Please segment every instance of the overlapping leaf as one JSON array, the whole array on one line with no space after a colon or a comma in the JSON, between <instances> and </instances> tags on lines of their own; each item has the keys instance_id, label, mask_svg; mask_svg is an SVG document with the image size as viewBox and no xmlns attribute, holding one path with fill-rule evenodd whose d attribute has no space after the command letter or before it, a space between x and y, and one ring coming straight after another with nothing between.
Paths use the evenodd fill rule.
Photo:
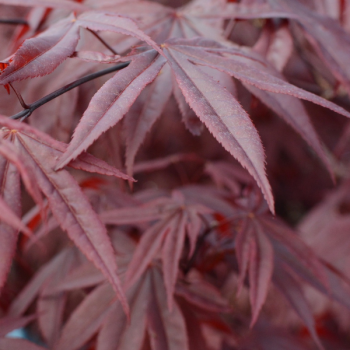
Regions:
<instances>
[{"instance_id":1,"label":"overlapping leaf","mask_svg":"<svg viewBox=\"0 0 350 350\"><path fill-rule=\"evenodd\" d=\"M59 340L53 344L53 349L78 349L92 337L95 333L99 332L97 339L97 349L103 350L112 346L118 349L141 349L145 341L146 333L152 337L151 344L153 349L188 349L187 341L188 335L182 314L177 303L173 305L173 310L169 311L166 304L166 293L163 279L157 267L149 268L137 283L127 291L127 297L131 310L129 323L119 301L115 300L114 292L110 285L96 281L91 284L91 278L87 278L89 272L79 276L78 271L82 271L87 265L84 263L71 271L65 279L51 280L52 284L43 284L44 278L49 279L53 276L60 274L61 265L72 257L73 250L66 250L51 262L30 282L24 295L34 288L42 288L41 294L49 300L55 300L59 295L75 289L98 285L71 314L63 329ZM198 308L206 312L217 313L231 311L220 295L217 289L206 282L189 276L188 282L178 285L175 292L181 299L186 300L187 308L195 306L192 315ZM134 250L134 242L121 232L115 232L111 235L113 241L129 261ZM13 309L23 304L19 298L14 304ZM76 281L68 285L67 282L76 276ZM95 275L94 271L90 269L90 276ZM49 291L46 286L54 287ZM35 296L32 291L30 300ZM28 307L29 300L25 303ZM79 334L75 333L79 328ZM155 336L161 333L161 337Z\"/></svg>"},{"instance_id":2,"label":"overlapping leaf","mask_svg":"<svg viewBox=\"0 0 350 350\"><path fill-rule=\"evenodd\" d=\"M155 223L148 228L142 235L140 242L136 249L127 271L125 282L125 288L132 286L142 275L152 261L161 251L161 259L163 263L163 271L169 308L171 308L179 264L180 259L185 241L186 232L191 243L190 252L194 251L195 244L202 227L200 215L211 213L210 210L199 204L186 206L184 197L179 193L175 192L172 199L159 199L140 207L118 209L103 213L101 216L104 222L110 224L135 224L135 215L139 216L136 222L149 222L159 219Z\"/></svg>"},{"instance_id":3,"label":"overlapping leaf","mask_svg":"<svg viewBox=\"0 0 350 350\"><path fill-rule=\"evenodd\" d=\"M169 311L166 302L166 292L161 274L157 267L153 267L146 270L138 282L127 291L127 295L131 310L130 323L128 323L119 303L114 301L112 289L107 284L102 284L94 289L72 314L65 325L60 339L54 349L65 349L73 350L78 348L98 332L96 345L98 350L107 350L112 346L116 349L141 349L146 339L146 333L149 337L152 350L164 349L168 350L189 349L188 339L190 335L185 325L183 311L178 307L178 302L174 302L173 309ZM197 307L206 312L218 313L223 312L228 312L230 309L214 287L209 287L207 283L198 281L194 283L190 280L176 289L176 293L181 299L186 301L187 309L195 305L192 316ZM79 336L74 332L79 328Z\"/></svg>"},{"instance_id":4,"label":"overlapping leaf","mask_svg":"<svg viewBox=\"0 0 350 350\"><path fill-rule=\"evenodd\" d=\"M0 253L2 257L0 267L0 288L2 287L6 279L7 274L10 268L13 256L15 252L18 233L19 229L29 232L24 226L19 218L21 215L21 199L20 176L18 170L15 165L10 162L5 157L0 157L0 170L1 192L1 198L0 202L2 205L2 211L3 215L0 225ZM7 134L1 130L1 136L2 138Z\"/></svg>"},{"instance_id":5,"label":"overlapping leaf","mask_svg":"<svg viewBox=\"0 0 350 350\"><path fill-rule=\"evenodd\" d=\"M305 298L302 293L300 278L317 289L348 307L349 305L346 295L346 288L340 286L339 280L341 277L335 273L316 256L294 232L278 220L272 218L265 214L260 205L256 206L252 200L245 203L241 202L249 212L241 225L242 229L237 234L235 239L236 245L236 252L240 271L238 291L242 287L247 271L249 275L250 296L253 316L252 323L254 323L267 296L268 284L273 281L289 301L310 331L315 341L322 347L315 331L315 325L312 314ZM261 259L258 264L257 259ZM298 276L297 280L294 276Z\"/></svg>"},{"instance_id":6,"label":"overlapping leaf","mask_svg":"<svg viewBox=\"0 0 350 350\"><path fill-rule=\"evenodd\" d=\"M287 18L300 24L304 31L306 37L317 52L327 65L337 79L344 84L349 92L349 86L350 72L347 63L347 58L350 52L350 41L348 35L335 20L318 14L297 1L275 0L269 0L264 4L254 4L248 5L230 4L223 16L246 19L257 18Z\"/></svg>"},{"instance_id":7,"label":"overlapping leaf","mask_svg":"<svg viewBox=\"0 0 350 350\"><path fill-rule=\"evenodd\" d=\"M136 55L129 66L118 73L106 83L102 87L94 96L74 133L73 138L65 154L59 159L58 168L61 168L77 157L81 152L85 150L104 132L113 126L125 115L144 87L154 80L165 63L165 59L161 56L157 56L157 51L150 50L138 55Z\"/></svg>"},{"instance_id":8,"label":"overlapping leaf","mask_svg":"<svg viewBox=\"0 0 350 350\"><path fill-rule=\"evenodd\" d=\"M62 335L55 348L58 350L62 349L73 350L78 348L100 329L97 341L97 349L102 350L112 347L119 349L142 349L146 331L151 337L151 343L152 349L188 349L186 328L180 311L176 303L172 312L168 311L165 305L165 291L162 279L159 273L155 268L146 273L136 285L127 292L128 300L131 307L130 325L128 324L119 304L113 300L113 293L111 287L104 284L96 288L73 313L63 329ZM79 337L75 332L77 326L80 330Z\"/></svg>"},{"instance_id":9,"label":"overlapping leaf","mask_svg":"<svg viewBox=\"0 0 350 350\"><path fill-rule=\"evenodd\" d=\"M224 40L221 35L223 23L223 20L219 18L206 18L220 12L225 8L225 1L221 0L217 1L208 0L203 3L203 0L198 0L175 9L155 3L146 1L139 2L136 6L129 2L124 2L116 4L109 2L105 3L101 2L100 8L104 10L112 11L137 19L140 24L140 29L160 44L166 40L173 37L190 38L199 36L206 37L216 40ZM137 43L137 41L122 38L117 45L118 52L123 52Z\"/></svg>"},{"instance_id":10,"label":"overlapping leaf","mask_svg":"<svg viewBox=\"0 0 350 350\"><path fill-rule=\"evenodd\" d=\"M97 31L110 31L127 35L135 36L140 40L145 40L147 43L156 47L154 43L150 38L137 28L136 24L131 19L113 14L94 12L93 11L84 13L77 18L72 15L63 19L50 27L44 32L33 38L25 40L17 52L8 59L10 64L0 73L0 84L4 85L14 81L46 75L52 73L62 62L73 54L78 43L79 39L79 31L81 27Z\"/></svg>"},{"instance_id":11,"label":"overlapping leaf","mask_svg":"<svg viewBox=\"0 0 350 350\"><path fill-rule=\"evenodd\" d=\"M201 74L198 65L208 66L231 75L240 80L265 103L280 115L299 132L316 151L326 164L330 168L316 134L301 103L292 97L308 100L335 111L349 118L350 114L342 108L330 102L308 92L300 89L284 81L280 75L259 58L244 51L233 48L227 48L211 41L201 39L187 40L170 40L164 47L164 51L171 64L178 81L179 85L188 101L197 114L201 113L209 111L209 106L205 107L204 101L210 102L210 108L215 105L215 98L211 98L210 94L202 95L204 100L193 94L193 84L200 92L205 86L202 80L210 82L206 76ZM233 116L239 114L246 123L246 129L243 133L234 126L232 117L220 115L220 111L214 109L218 121L214 123L212 114L208 114L206 124L227 150L237 158L249 171L257 181L262 189L271 209L272 205L272 199L263 168L263 155L257 134L253 137L254 131L249 125L245 112L232 109ZM216 97L220 92L226 104L232 104L232 99L217 85L215 89ZM225 129L220 131L218 122L229 124L221 126ZM256 141L245 144L249 133L249 139ZM241 150L237 150L237 141L241 143ZM295 109L295 115L288 105ZM204 109L200 113L200 108ZM231 141L229 135L232 134ZM209 123L213 123L211 127Z\"/></svg>"},{"instance_id":12,"label":"overlapping leaf","mask_svg":"<svg viewBox=\"0 0 350 350\"><path fill-rule=\"evenodd\" d=\"M53 168L55 162L66 146L58 142L28 126L2 117L1 123L13 129L13 142L20 155L26 159L35 177L36 182L48 200L49 205L56 219L74 242L103 273L113 286L121 300L124 298L116 272L117 269L113 249L104 226L76 182L66 170L55 172ZM119 176L120 173L102 161L97 160L96 165L92 156L84 155L82 160L78 159L73 166L87 171L95 171ZM127 304L123 300L123 305L127 311Z\"/></svg>"},{"instance_id":13,"label":"overlapping leaf","mask_svg":"<svg viewBox=\"0 0 350 350\"><path fill-rule=\"evenodd\" d=\"M134 5L126 2L117 5L109 3L101 4L102 9L111 10L137 19L140 28L156 42L161 43L172 37L189 38L196 36L208 36L213 39L219 40L223 39L220 35L223 22L221 19L205 19L206 14L218 12L224 8L224 1L206 1L205 6L200 0L177 9L173 9L153 3L147 2L139 3L136 10ZM126 116L125 128L126 132L126 166L128 174L131 175L135 156L147 133L162 113L171 94L173 89L187 128L196 135L200 133L203 125L190 108L180 93L175 93L179 90L176 86L172 87L170 83L170 68L165 66L147 90L141 94ZM135 38L121 40L116 47L118 52L125 52L139 41ZM231 92L233 83L227 75L217 71L214 75L215 80L225 80L223 83Z\"/></svg>"},{"instance_id":14,"label":"overlapping leaf","mask_svg":"<svg viewBox=\"0 0 350 350\"><path fill-rule=\"evenodd\" d=\"M127 115L126 114L125 126L127 138L126 139L126 164L127 172L130 176L133 172L133 165L136 154L140 146L144 140L147 133L155 122L161 115L172 93L172 87L170 83L171 79L171 71L169 66L164 66L153 83L149 86L148 91L141 95L131 107Z\"/></svg>"},{"instance_id":15,"label":"overlapping leaf","mask_svg":"<svg viewBox=\"0 0 350 350\"><path fill-rule=\"evenodd\" d=\"M212 74L207 74L198 66L205 66L233 76L243 82L249 89L300 133L304 138L316 151L331 172L331 167L303 106L297 98L309 100L348 116L347 112L339 107L317 96L297 88L284 81L281 75L270 67L260 58L246 51L235 48L226 48L214 42L197 39L190 41L178 39L169 41L163 48L178 83L187 101L198 116L226 149L240 161L243 166L247 168L259 184L270 207L273 212L273 201L271 191L265 175L263 149L258 135L247 114L225 89L212 79ZM119 121L126 111L122 108L123 102L118 100L109 102L107 106L103 107L102 100L102 89L93 100L75 134L68 152L59 163L57 167L61 167L87 148L101 133ZM152 114L152 119L146 116L153 112L152 101L152 95L148 97L144 96L150 103L142 103L142 98L138 103L141 107L134 106L132 110L136 111L143 110L139 118L140 122L135 123L135 117L129 116L127 132L127 167L130 174L134 157L139 146L150 128L162 111L170 91L163 89L165 94L161 105L157 105L157 112ZM122 109L113 119L103 123L103 127L92 126L91 119L95 124L106 114L110 104L114 106L113 110L117 108ZM135 70L135 77L128 77L142 88L148 83L155 79L155 74L144 83L138 81ZM130 96L128 109L135 100L133 89L125 89L125 96ZM165 74L161 74L152 85L151 92L159 85ZM112 84L107 83L103 90L110 89L109 85L119 88L124 83ZM186 105L181 105L181 97L177 97L186 120ZM216 95L220 94L220 99L215 98L208 88L215 89ZM124 72L120 72L115 76L123 80ZM134 132L129 125L139 125ZM101 109L97 116L95 112L97 108ZM87 125L91 131L87 132ZM207 81L207 86L202 82Z\"/></svg>"}]
</instances>

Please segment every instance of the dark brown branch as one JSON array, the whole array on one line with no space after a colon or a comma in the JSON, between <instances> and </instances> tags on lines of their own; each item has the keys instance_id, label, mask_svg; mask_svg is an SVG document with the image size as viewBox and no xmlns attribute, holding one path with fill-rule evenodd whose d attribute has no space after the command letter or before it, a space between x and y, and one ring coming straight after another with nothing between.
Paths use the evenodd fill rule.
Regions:
<instances>
[{"instance_id":1,"label":"dark brown branch","mask_svg":"<svg viewBox=\"0 0 350 350\"><path fill-rule=\"evenodd\" d=\"M22 19L0 19L0 24L4 24L17 25L28 25L28 22L26 20Z\"/></svg>"},{"instance_id":2,"label":"dark brown branch","mask_svg":"<svg viewBox=\"0 0 350 350\"><path fill-rule=\"evenodd\" d=\"M118 54L104 39L100 37L97 33L90 29L86 29L95 36L99 41L115 55L119 55Z\"/></svg>"},{"instance_id":3,"label":"dark brown branch","mask_svg":"<svg viewBox=\"0 0 350 350\"><path fill-rule=\"evenodd\" d=\"M35 110L41 106L63 94L87 82L110 73L120 70L128 66L130 62L124 62L116 65L112 67L93 73L75 81L63 87L40 99L31 104L27 108L20 112L10 117L10 119L19 119L23 120L30 116L33 112Z\"/></svg>"}]
</instances>

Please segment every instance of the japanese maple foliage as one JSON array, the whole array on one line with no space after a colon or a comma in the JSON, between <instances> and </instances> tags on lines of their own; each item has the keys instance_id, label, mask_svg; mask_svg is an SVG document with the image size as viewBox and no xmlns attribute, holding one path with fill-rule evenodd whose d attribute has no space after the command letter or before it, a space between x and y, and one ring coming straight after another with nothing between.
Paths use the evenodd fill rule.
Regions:
<instances>
[{"instance_id":1,"label":"japanese maple foliage","mask_svg":"<svg viewBox=\"0 0 350 350\"><path fill-rule=\"evenodd\" d=\"M154 1L132 0L0 0L0 83L3 87L0 105L0 349L129 350L349 349L350 345L350 273L349 266L350 192L349 180L350 114L350 0L170 0ZM24 331L23 339L7 337L14 329Z\"/></svg>"}]
</instances>

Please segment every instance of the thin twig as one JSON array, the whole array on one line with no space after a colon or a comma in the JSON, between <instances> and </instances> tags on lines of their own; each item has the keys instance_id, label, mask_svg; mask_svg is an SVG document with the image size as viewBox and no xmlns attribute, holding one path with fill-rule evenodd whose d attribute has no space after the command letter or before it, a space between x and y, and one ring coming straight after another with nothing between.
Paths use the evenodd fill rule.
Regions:
<instances>
[{"instance_id":1,"label":"thin twig","mask_svg":"<svg viewBox=\"0 0 350 350\"><path fill-rule=\"evenodd\" d=\"M90 29L86 29L90 32L107 48L115 55L119 55L118 54L109 44L94 31Z\"/></svg>"},{"instance_id":2,"label":"thin twig","mask_svg":"<svg viewBox=\"0 0 350 350\"><path fill-rule=\"evenodd\" d=\"M35 110L48 102L65 93L87 82L110 73L120 70L128 66L131 62L123 62L109 68L93 73L75 81L51 93L29 105L26 109L10 117L10 119L21 119L21 121L29 117L33 112Z\"/></svg>"},{"instance_id":3,"label":"thin twig","mask_svg":"<svg viewBox=\"0 0 350 350\"><path fill-rule=\"evenodd\" d=\"M0 19L0 24L4 24L17 25L28 25L28 22L26 20L22 19Z\"/></svg>"}]
</instances>

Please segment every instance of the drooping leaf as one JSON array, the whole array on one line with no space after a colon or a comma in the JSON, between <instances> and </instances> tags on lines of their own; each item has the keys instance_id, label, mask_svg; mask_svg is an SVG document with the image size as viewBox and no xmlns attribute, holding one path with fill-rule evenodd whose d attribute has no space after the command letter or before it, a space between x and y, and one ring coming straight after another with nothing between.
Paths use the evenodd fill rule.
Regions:
<instances>
[{"instance_id":1,"label":"drooping leaf","mask_svg":"<svg viewBox=\"0 0 350 350\"><path fill-rule=\"evenodd\" d=\"M333 170L319 139L319 138L310 121L306 111L301 101L292 96L277 94L261 90L254 86L245 84L246 88L250 91L272 110L283 119L298 132L301 137L312 147L323 162L332 176L333 176Z\"/></svg>"},{"instance_id":2,"label":"drooping leaf","mask_svg":"<svg viewBox=\"0 0 350 350\"><path fill-rule=\"evenodd\" d=\"M41 76L52 73L55 68L59 65L67 58L72 55L79 40L79 28L76 24L76 19L73 15L58 22L47 30L35 37L26 40L11 58L9 66L0 74L0 84L4 84L15 81Z\"/></svg>"},{"instance_id":3,"label":"drooping leaf","mask_svg":"<svg viewBox=\"0 0 350 350\"><path fill-rule=\"evenodd\" d=\"M0 199L0 210L1 212L0 217L0 221L8 226L10 226L18 231L22 231L29 235L31 235L31 231L25 226L21 220L11 209L1 197Z\"/></svg>"},{"instance_id":4,"label":"drooping leaf","mask_svg":"<svg viewBox=\"0 0 350 350\"><path fill-rule=\"evenodd\" d=\"M37 182L41 190L47 198L48 202L53 214L61 226L75 243L84 253L102 272L112 284L127 313L128 308L124 296L117 273L117 267L113 248L107 233L106 229L93 209L79 186L71 175L65 169L57 172L53 170L55 162L61 153L44 143L49 140L49 136L40 138L40 133L34 132L29 126L24 127L19 123L2 118L1 123L8 126L17 127L21 132L17 131L15 134L14 144L21 155L27 159L30 166L35 174Z\"/></svg>"},{"instance_id":5,"label":"drooping leaf","mask_svg":"<svg viewBox=\"0 0 350 350\"><path fill-rule=\"evenodd\" d=\"M89 295L78 307L67 322L62 330L61 338L57 342L54 347L55 350L74 350L80 348L101 326L105 318L110 311L112 305L115 297L115 293L109 284L103 284L92 291Z\"/></svg>"},{"instance_id":6,"label":"drooping leaf","mask_svg":"<svg viewBox=\"0 0 350 350\"><path fill-rule=\"evenodd\" d=\"M350 118L350 113L341 107L316 95L290 84L271 73L268 67L264 70L254 68L258 62L260 67L263 62L261 58L255 57L248 52L234 48L229 48L212 41L201 39L186 40L182 39L174 39L169 41L167 47L184 55L183 59L190 60L196 64L208 66L224 72L235 77L243 82L254 86L260 89L275 93L289 95L309 101L334 111L349 118ZM251 65L248 63L253 61L256 64ZM226 56L221 56L222 53Z\"/></svg>"},{"instance_id":7,"label":"drooping leaf","mask_svg":"<svg viewBox=\"0 0 350 350\"><path fill-rule=\"evenodd\" d=\"M126 274L125 281L125 288L127 289L137 281L147 268L152 261L160 255L163 265L163 271L168 303L170 310L173 302L174 287L176 283L180 260L185 242L186 235L189 237L191 248L190 254L192 254L202 226L202 215L210 214L211 210L200 203L194 203L188 204L182 193L178 191L174 191L171 198L160 197L143 205L112 210L101 214L102 220L109 224L127 224L136 225L140 222L154 222L148 229L140 228L144 231L134 253Z\"/></svg>"},{"instance_id":8,"label":"drooping leaf","mask_svg":"<svg viewBox=\"0 0 350 350\"><path fill-rule=\"evenodd\" d=\"M78 185L65 169L55 173L54 169L56 154L49 148L42 145L38 146L38 141L27 136L28 135L18 134L16 145L27 157L31 157L39 186L48 199L52 212L61 226L75 243L96 265L104 274L112 284L118 295L124 302L125 311L127 308L121 288L119 280L116 274L117 268L113 250L105 228L94 211ZM48 163L48 159L53 160Z\"/></svg>"},{"instance_id":9,"label":"drooping leaf","mask_svg":"<svg viewBox=\"0 0 350 350\"><path fill-rule=\"evenodd\" d=\"M103 175L113 176L134 182L133 178L130 177L102 160L95 157L87 153L83 152L78 158L73 161L69 163L69 166L76 169L97 173ZM30 138L37 139L39 143L40 143L47 147L51 148L53 152L57 153L56 159L67 149L67 144L58 141L52 138L46 134L39 131L25 124L20 123L11 120L7 118L0 115L1 119L1 124L6 126L11 129L17 129L29 136ZM4 131L8 134L8 129ZM21 167L24 165L18 165Z\"/></svg>"},{"instance_id":10,"label":"drooping leaf","mask_svg":"<svg viewBox=\"0 0 350 350\"><path fill-rule=\"evenodd\" d=\"M12 143L6 140L2 140L0 144L0 154L7 159L16 166L19 171L21 175L22 180L25 185L27 190L39 206L43 205L41 194L39 189L35 181L35 178L32 172L30 167L26 163L26 159L22 157L17 153L15 148Z\"/></svg>"},{"instance_id":11,"label":"drooping leaf","mask_svg":"<svg viewBox=\"0 0 350 350\"><path fill-rule=\"evenodd\" d=\"M60 268L51 275L41 290L37 303L38 321L41 333L47 344L52 348L57 341L59 337L61 330L66 303L67 295L63 293L58 293L54 295L49 295L48 292L51 284L59 283L72 268L76 263L76 256L70 254L64 261Z\"/></svg>"},{"instance_id":12,"label":"drooping leaf","mask_svg":"<svg viewBox=\"0 0 350 350\"><path fill-rule=\"evenodd\" d=\"M126 288L127 288L137 281L147 268L155 256L158 252L162 244L163 240L166 235L175 231L176 232L177 219L172 213L167 218L159 222L152 226L144 233L136 250L133 256L133 258L128 268L126 276Z\"/></svg>"},{"instance_id":13,"label":"drooping leaf","mask_svg":"<svg viewBox=\"0 0 350 350\"><path fill-rule=\"evenodd\" d=\"M203 65L211 67L227 73L242 81L245 85L265 103L284 119L312 146L331 172L332 173L330 165L316 134L302 105L296 98L303 99L310 101L330 109L349 118L350 114L342 108L322 98L292 85L283 80L280 74L269 66L260 58L248 53L247 51L240 51L235 48L226 48L214 42L202 39L195 39L190 41L182 40L172 40L167 44L172 53L181 58L182 65L188 60L198 65ZM174 45L170 43L178 43Z\"/></svg>"},{"instance_id":14,"label":"drooping leaf","mask_svg":"<svg viewBox=\"0 0 350 350\"><path fill-rule=\"evenodd\" d=\"M281 291L283 295L287 298L292 305L295 310L301 318L309 330L315 342L321 350L323 347L317 334L315 328L315 322L309 305L299 285L291 275L286 271L278 267L276 267L274 273L273 280L276 285Z\"/></svg>"},{"instance_id":15,"label":"drooping leaf","mask_svg":"<svg viewBox=\"0 0 350 350\"><path fill-rule=\"evenodd\" d=\"M153 269L151 273L152 283L149 307L148 311L149 333L152 350L188 350L188 340L185 322L178 305L174 303L172 311L169 310L166 305L166 292L163 286L163 282L159 270Z\"/></svg>"},{"instance_id":16,"label":"drooping leaf","mask_svg":"<svg viewBox=\"0 0 350 350\"><path fill-rule=\"evenodd\" d=\"M178 221L176 225L176 230L171 230L167 233L163 243L162 256L164 278L164 282L166 287L168 304L169 309L172 310L173 302L173 296L175 285L177 278L177 274L178 270L179 262L183 248L185 238L186 230L187 213L185 212L179 215Z\"/></svg>"},{"instance_id":17,"label":"drooping leaf","mask_svg":"<svg viewBox=\"0 0 350 350\"><path fill-rule=\"evenodd\" d=\"M182 120L184 123L186 127L193 135L198 136L200 135L203 130L203 124L192 109L191 108L186 101L185 98L177 84L174 80L173 86L173 90L174 96L177 102L182 116Z\"/></svg>"},{"instance_id":18,"label":"drooping leaf","mask_svg":"<svg viewBox=\"0 0 350 350\"><path fill-rule=\"evenodd\" d=\"M250 248L249 278L250 288L250 298L252 306L252 315L251 326L256 322L262 306L266 299L269 285L272 277L273 269L273 249L271 244L268 239L259 227L260 226L256 225L256 238Z\"/></svg>"},{"instance_id":19,"label":"drooping leaf","mask_svg":"<svg viewBox=\"0 0 350 350\"><path fill-rule=\"evenodd\" d=\"M129 324L119 302L114 300L113 291L109 285L103 284L93 290L71 315L64 327L60 338L54 349L58 350L63 349L74 350L80 347L95 334L99 332L96 345L98 350L105 350L111 347L120 350L140 350L144 344L146 331L151 337L152 350L162 349L167 350L188 350L187 333L182 315L176 301L172 311L168 310L166 302L166 293L163 280L160 271L154 267L147 270L140 280L126 292L131 311ZM75 335L79 328L79 336Z\"/></svg>"},{"instance_id":20,"label":"drooping leaf","mask_svg":"<svg viewBox=\"0 0 350 350\"><path fill-rule=\"evenodd\" d=\"M153 83L148 87L149 91L145 91L145 100L137 101L135 103L130 109L125 119L126 141L126 168L129 175L133 174L133 164L137 151L144 140L147 133L155 122L161 115L170 97L172 91L172 87L169 83L171 79L171 73L170 69L166 64L162 69Z\"/></svg>"},{"instance_id":21,"label":"drooping leaf","mask_svg":"<svg viewBox=\"0 0 350 350\"><path fill-rule=\"evenodd\" d=\"M107 317L99 333L97 340L97 350L107 350L112 347L118 350L136 350L141 349L145 337L147 310L150 294L150 284L151 282L149 274L146 274L141 281L139 285L135 285L135 288L129 292L129 296L128 300L130 304L131 310L130 325L126 321L125 316L121 313L120 306L111 311Z\"/></svg>"},{"instance_id":22,"label":"drooping leaf","mask_svg":"<svg viewBox=\"0 0 350 350\"><path fill-rule=\"evenodd\" d=\"M167 44L163 48L163 49L175 75L178 84L188 103L202 121L214 136L223 146L230 153L250 172L260 186L272 212L274 209L273 199L269 183L266 177L264 162L265 157L259 136L248 115L240 105L227 90L224 89L208 75L189 62L187 56L183 55L181 51Z\"/></svg>"},{"instance_id":23,"label":"drooping leaf","mask_svg":"<svg viewBox=\"0 0 350 350\"><path fill-rule=\"evenodd\" d=\"M237 292L237 296L241 293L248 270L251 247L252 241L252 228L250 226L247 230L240 229L237 234L235 242L236 244L236 250L237 260L239 268L239 274Z\"/></svg>"},{"instance_id":24,"label":"drooping leaf","mask_svg":"<svg viewBox=\"0 0 350 350\"><path fill-rule=\"evenodd\" d=\"M20 176L17 168L4 157L0 157L0 175L1 193L2 202L4 203L2 213L4 213L5 219L10 225L5 222L0 222L0 254L1 258L0 271L0 288L4 285L8 272L9 272L13 257L15 252L18 234L18 229L28 230L23 227L24 226L19 218L21 215L21 199ZM1 130L1 138L7 137L8 135L7 131ZM13 228L13 223L17 223L17 228ZM13 220L10 219L12 215ZM6 214L6 209L8 213Z\"/></svg>"}]
</instances>

